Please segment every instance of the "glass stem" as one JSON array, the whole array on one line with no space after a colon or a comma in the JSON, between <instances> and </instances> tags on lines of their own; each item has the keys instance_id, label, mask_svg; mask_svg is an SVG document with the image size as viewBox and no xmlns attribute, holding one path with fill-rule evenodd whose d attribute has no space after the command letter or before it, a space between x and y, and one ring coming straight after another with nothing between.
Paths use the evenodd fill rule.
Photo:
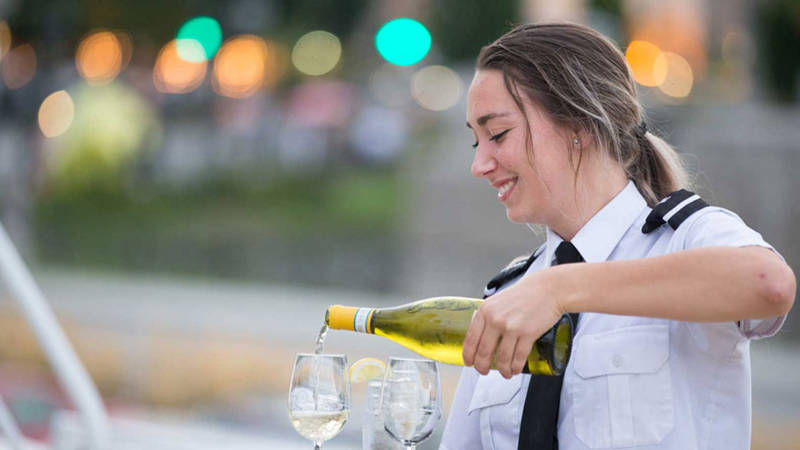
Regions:
<instances>
[{"instance_id":1,"label":"glass stem","mask_svg":"<svg viewBox=\"0 0 800 450\"><path fill-rule=\"evenodd\" d=\"M322 445L321 442L315 442L314 446L314 450L321 450Z\"/></svg>"}]
</instances>

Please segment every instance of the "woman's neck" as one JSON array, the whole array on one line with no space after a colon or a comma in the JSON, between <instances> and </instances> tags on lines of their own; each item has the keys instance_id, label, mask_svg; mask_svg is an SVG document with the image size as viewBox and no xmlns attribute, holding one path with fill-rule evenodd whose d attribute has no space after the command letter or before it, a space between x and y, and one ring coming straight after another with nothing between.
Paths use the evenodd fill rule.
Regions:
<instances>
[{"instance_id":1,"label":"woman's neck","mask_svg":"<svg viewBox=\"0 0 800 450\"><path fill-rule=\"evenodd\" d=\"M586 223L624 189L628 183L628 179L621 167L616 166L610 170L588 170L579 172L579 176L573 201L567 201L565 205L561 205L562 213L558 214L558 218L553 223L548 225L551 229L565 240L570 241Z\"/></svg>"}]
</instances>

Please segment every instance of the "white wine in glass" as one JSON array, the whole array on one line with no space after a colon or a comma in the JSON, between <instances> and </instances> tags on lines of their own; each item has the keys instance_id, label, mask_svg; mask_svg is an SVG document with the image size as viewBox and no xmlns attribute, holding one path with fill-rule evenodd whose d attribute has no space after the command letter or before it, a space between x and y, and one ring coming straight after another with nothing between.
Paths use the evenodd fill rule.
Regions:
<instances>
[{"instance_id":1,"label":"white wine in glass","mask_svg":"<svg viewBox=\"0 0 800 450\"><path fill-rule=\"evenodd\" d=\"M349 416L350 408L350 388L347 373L347 360L345 355L313 354L297 354L293 369L288 401L289 415L293 426L300 435L313 442L316 450L321 449L322 443L336 436L342 429Z\"/></svg>"},{"instance_id":2,"label":"white wine in glass","mask_svg":"<svg viewBox=\"0 0 800 450\"><path fill-rule=\"evenodd\" d=\"M412 450L420 443L430 437L441 417L441 390L438 363L430 360L398 358L390 358L385 374L381 399L381 406L385 429L392 437L400 442L408 450Z\"/></svg>"}]
</instances>

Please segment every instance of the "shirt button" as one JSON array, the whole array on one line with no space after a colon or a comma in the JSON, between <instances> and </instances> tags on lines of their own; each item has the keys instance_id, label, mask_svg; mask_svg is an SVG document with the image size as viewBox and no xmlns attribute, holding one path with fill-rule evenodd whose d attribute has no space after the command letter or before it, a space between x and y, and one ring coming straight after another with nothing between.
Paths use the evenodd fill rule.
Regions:
<instances>
[{"instance_id":1,"label":"shirt button","mask_svg":"<svg viewBox=\"0 0 800 450\"><path fill-rule=\"evenodd\" d=\"M622 356L618 354L615 354L612 359L612 363L614 367L618 368L622 367L624 361Z\"/></svg>"}]
</instances>

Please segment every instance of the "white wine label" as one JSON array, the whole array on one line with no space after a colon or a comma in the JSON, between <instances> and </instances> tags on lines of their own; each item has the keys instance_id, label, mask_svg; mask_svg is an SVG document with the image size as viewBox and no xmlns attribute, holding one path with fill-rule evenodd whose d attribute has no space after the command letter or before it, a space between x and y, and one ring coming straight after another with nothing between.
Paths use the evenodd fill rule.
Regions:
<instances>
[{"instance_id":1,"label":"white wine label","mask_svg":"<svg viewBox=\"0 0 800 450\"><path fill-rule=\"evenodd\" d=\"M353 329L358 332L365 333L369 333L368 327L368 323L370 315L372 308L359 308L354 317Z\"/></svg>"}]
</instances>

